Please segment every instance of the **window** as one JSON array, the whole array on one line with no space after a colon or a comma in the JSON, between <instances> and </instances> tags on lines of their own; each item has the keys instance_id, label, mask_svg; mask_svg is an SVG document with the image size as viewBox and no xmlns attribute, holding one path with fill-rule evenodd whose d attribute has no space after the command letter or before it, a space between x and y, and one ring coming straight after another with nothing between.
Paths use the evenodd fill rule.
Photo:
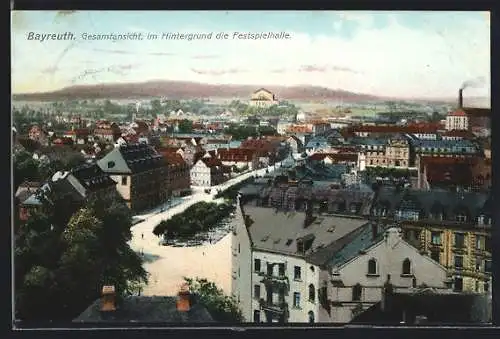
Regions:
<instances>
[{"instance_id":1,"label":"window","mask_svg":"<svg viewBox=\"0 0 500 339\"><path fill-rule=\"evenodd\" d=\"M376 275L377 273L377 264L376 259L373 258L368 261L368 274L371 275Z\"/></svg>"},{"instance_id":2,"label":"window","mask_svg":"<svg viewBox=\"0 0 500 339\"><path fill-rule=\"evenodd\" d=\"M454 258L454 262L455 268L459 269L463 268L463 257L461 256L457 256L457 254Z\"/></svg>"},{"instance_id":3,"label":"window","mask_svg":"<svg viewBox=\"0 0 500 339\"><path fill-rule=\"evenodd\" d=\"M297 308L301 307L300 306L300 293L298 292L294 292L293 306Z\"/></svg>"},{"instance_id":4,"label":"window","mask_svg":"<svg viewBox=\"0 0 500 339\"><path fill-rule=\"evenodd\" d=\"M258 299L260 298L261 286L259 285L254 285L254 297Z\"/></svg>"},{"instance_id":5,"label":"window","mask_svg":"<svg viewBox=\"0 0 500 339\"><path fill-rule=\"evenodd\" d=\"M478 292L479 292L479 281L476 280L475 283L475 291Z\"/></svg>"},{"instance_id":6,"label":"window","mask_svg":"<svg viewBox=\"0 0 500 339\"><path fill-rule=\"evenodd\" d=\"M484 248L483 243L484 245L484 237L480 235L476 235L476 249L480 249L480 250Z\"/></svg>"},{"instance_id":7,"label":"window","mask_svg":"<svg viewBox=\"0 0 500 339\"><path fill-rule=\"evenodd\" d=\"M309 311L308 314L309 323L314 323L315 321L314 313L313 311Z\"/></svg>"},{"instance_id":8,"label":"window","mask_svg":"<svg viewBox=\"0 0 500 339\"><path fill-rule=\"evenodd\" d=\"M482 260L478 258L476 258L476 260L475 267L477 271L482 271Z\"/></svg>"},{"instance_id":9,"label":"window","mask_svg":"<svg viewBox=\"0 0 500 339\"><path fill-rule=\"evenodd\" d=\"M314 266L310 266L311 273L312 272L314 272L315 271Z\"/></svg>"},{"instance_id":10,"label":"window","mask_svg":"<svg viewBox=\"0 0 500 339\"><path fill-rule=\"evenodd\" d=\"M254 259L254 271L256 272L260 272L261 268L261 260L259 259Z\"/></svg>"},{"instance_id":11,"label":"window","mask_svg":"<svg viewBox=\"0 0 500 339\"><path fill-rule=\"evenodd\" d=\"M459 213L458 215L457 213L456 220L459 222L463 222L467 221L467 218L465 214L461 213Z\"/></svg>"},{"instance_id":12,"label":"window","mask_svg":"<svg viewBox=\"0 0 500 339\"><path fill-rule=\"evenodd\" d=\"M459 292L461 292L463 289L463 278L459 277L456 277L454 280L454 291Z\"/></svg>"},{"instance_id":13,"label":"window","mask_svg":"<svg viewBox=\"0 0 500 339\"><path fill-rule=\"evenodd\" d=\"M273 265L269 263L267 265L267 274L271 276L273 275Z\"/></svg>"},{"instance_id":14,"label":"window","mask_svg":"<svg viewBox=\"0 0 500 339\"><path fill-rule=\"evenodd\" d=\"M260 323L260 311L258 310L254 310L254 322L256 323Z\"/></svg>"},{"instance_id":15,"label":"window","mask_svg":"<svg viewBox=\"0 0 500 339\"><path fill-rule=\"evenodd\" d=\"M463 248L465 245L465 234L461 233L455 233L454 236L454 246L458 248Z\"/></svg>"},{"instance_id":16,"label":"window","mask_svg":"<svg viewBox=\"0 0 500 339\"><path fill-rule=\"evenodd\" d=\"M491 244L491 237L485 237L485 245L484 247L485 251L490 252L491 252L492 247Z\"/></svg>"},{"instance_id":17,"label":"window","mask_svg":"<svg viewBox=\"0 0 500 339\"><path fill-rule=\"evenodd\" d=\"M121 179L121 185L123 186L127 185L127 176L122 176Z\"/></svg>"},{"instance_id":18,"label":"window","mask_svg":"<svg viewBox=\"0 0 500 339\"><path fill-rule=\"evenodd\" d=\"M433 245L441 245L441 232L432 232L431 235L431 241Z\"/></svg>"},{"instance_id":19,"label":"window","mask_svg":"<svg viewBox=\"0 0 500 339\"><path fill-rule=\"evenodd\" d=\"M410 275L411 273L411 263L409 259L408 258L404 260L402 266L402 274L405 275Z\"/></svg>"},{"instance_id":20,"label":"window","mask_svg":"<svg viewBox=\"0 0 500 339\"><path fill-rule=\"evenodd\" d=\"M278 267L279 267L279 276L285 276L285 264L281 263L280 263Z\"/></svg>"},{"instance_id":21,"label":"window","mask_svg":"<svg viewBox=\"0 0 500 339\"><path fill-rule=\"evenodd\" d=\"M294 280L301 280L301 268L299 266L295 266L294 269Z\"/></svg>"},{"instance_id":22,"label":"window","mask_svg":"<svg viewBox=\"0 0 500 339\"><path fill-rule=\"evenodd\" d=\"M115 166L115 162L111 161L110 160L107 164L108 168L109 169L114 167Z\"/></svg>"},{"instance_id":23,"label":"window","mask_svg":"<svg viewBox=\"0 0 500 339\"><path fill-rule=\"evenodd\" d=\"M241 248L240 247L240 243L238 243L238 253L240 253Z\"/></svg>"},{"instance_id":24,"label":"window","mask_svg":"<svg viewBox=\"0 0 500 339\"><path fill-rule=\"evenodd\" d=\"M489 290L489 284L490 283L486 282L484 284L484 292L488 292Z\"/></svg>"},{"instance_id":25,"label":"window","mask_svg":"<svg viewBox=\"0 0 500 339\"><path fill-rule=\"evenodd\" d=\"M432 259L437 262L439 263L440 261L440 251L438 250L431 250L431 255L430 253L431 259Z\"/></svg>"},{"instance_id":26,"label":"window","mask_svg":"<svg viewBox=\"0 0 500 339\"><path fill-rule=\"evenodd\" d=\"M315 288L313 284L310 284L308 290L309 288L309 301L311 302L315 302Z\"/></svg>"},{"instance_id":27,"label":"window","mask_svg":"<svg viewBox=\"0 0 500 339\"><path fill-rule=\"evenodd\" d=\"M487 273L491 273L491 262L492 264L491 260L485 260L484 263L484 272Z\"/></svg>"},{"instance_id":28,"label":"window","mask_svg":"<svg viewBox=\"0 0 500 339\"><path fill-rule=\"evenodd\" d=\"M359 301L361 300L362 288L360 284L359 283L354 286L353 285L352 292L352 300L355 301Z\"/></svg>"}]
</instances>

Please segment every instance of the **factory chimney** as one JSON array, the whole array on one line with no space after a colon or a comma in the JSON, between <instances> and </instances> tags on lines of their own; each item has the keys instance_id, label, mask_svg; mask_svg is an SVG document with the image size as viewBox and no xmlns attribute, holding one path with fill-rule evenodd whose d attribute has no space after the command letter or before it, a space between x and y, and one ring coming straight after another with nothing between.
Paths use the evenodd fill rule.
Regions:
<instances>
[{"instance_id":1,"label":"factory chimney","mask_svg":"<svg viewBox=\"0 0 500 339\"><path fill-rule=\"evenodd\" d=\"M463 89L461 89L463 88L459 89L458 106L459 109L462 109L463 107Z\"/></svg>"}]
</instances>

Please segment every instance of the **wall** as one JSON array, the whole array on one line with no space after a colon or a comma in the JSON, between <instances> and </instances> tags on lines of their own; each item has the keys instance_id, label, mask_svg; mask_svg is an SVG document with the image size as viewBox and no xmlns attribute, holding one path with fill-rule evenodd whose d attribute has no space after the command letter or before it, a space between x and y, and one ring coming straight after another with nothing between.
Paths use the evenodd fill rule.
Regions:
<instances>
[{"instance_id":1,"label":"wall","mask_svg":"<svg viewBox=\"0 0 500 339\"><path fill-rule=\"evenodd\" d=\"M190 172L191 178L191 184L197 186L204 186L209 187L211 184L211 172L210 168L206 166L203 162L204 161L199 160L192 168Z\"/></svg>"},{"instance_id":2,"label":"wall","mask_svg":"<svg viewBox=\"0 0 500 339\"><path fill-rule=\"evenodd\" d=\"M414 276L418 285L425 283L428 287L444 288L447 275L446 269L428 257L420 254L417 249L402 240L400 232L396 229L390 229L386 234L385 239L362 254L333 270L339 274L331 276L333 280L341 280L344 287L336 287L330 285L328 291L330 300L343 303L334 307L329 321L340 322L350 321L352 317L352 309L361 302L363 309L366 309L381 299L383 287L390 274L390 281L395 287L412 288ZM360 302L352 302L352 287L359 283L362 287L362 292ZM377 270L376 275L368 275L368 261L374 257L377 261ZM411 259L411 275L402 275L402 265L405 258Z\"/></svg>"},{"instance_id":3,"label":"wall","mask_svg":"<svg viewBox=\"0 0 500 339\"><path fill-rule=\"evenodd\" d=\"M297 322L309 322L308 312L313 311L316 319L318 319L318 294L319 268L306 263L304 259L278 254L269 253L260 251L254 251L252 261L252 271L253 267L254 259L261 259L261 272L267 272L267 263L285 263L285 273L289 283L289 287L288 294L285 292L285 302L288 304L289 318L285 320L290 323ZM253 297L254 285L259 283L261 287L261 298L266 299L266 290L265 285L261 283L262 277L258 273L254 272L252 274L252 281L251 292ZM315 300L312 302L308 300L308 285L313 283L315 291ZM294 267L298 265L301 269L301 280L294 280ZM252 298L252 315L254 310L260 310L259 299ZM300 293L300 307L294 307L294 292ZM265 313L261 310L261 321L266 322ZM278 266L274 265L274 274L278 276ZM273 300L278 300L278 295L276 291L273 296Z\"/></svg>"},{"instance_id":4,"label":"wall","mask_svg":"<svg viewBox=\"0 0 500 339\"><path fill-rule=\"evenodd\" d=\"M252 293L252 264L251 243L238 202L236 207L235 216L232 221L233 230L232 237L232 243L231 247L232 253L232 283L231 287L233 297L239 301L240 308L244 317L244 321L249 322L253 322Z\"/></svg>"},{"instance_id":5,"label":"wall","mask_svg":"<svg viewBox=\"0 0 500 339\"><path fill-rule=\"evenodd\" d=\"M131 187L131 176L129 175L125 176L127 177L127 185L122 185L122 175L110 175L111 179L113 179L116 183L116 188L118 192L122 197L124 199L128 201L131 200L131 191L130 193Z\"/></svg>"}]
</instances>

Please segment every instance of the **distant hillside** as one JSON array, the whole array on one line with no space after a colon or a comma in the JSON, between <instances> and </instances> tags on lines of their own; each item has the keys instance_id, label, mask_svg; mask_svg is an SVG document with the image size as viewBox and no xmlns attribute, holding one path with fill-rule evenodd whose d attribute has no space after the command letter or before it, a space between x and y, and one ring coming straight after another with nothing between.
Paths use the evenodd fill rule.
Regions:
<instances>
[{"instance_id":1,"label":"distant hillside","mask_svg":"<svg viewBox=\"0 0 500 339\"><path fill-rule=\"evenodd\" d=\"M293 86L289 87L281 86L232 85L223 84L217 85L177 81L149 81L141 83L86 85L80 85L68 87L56 91L39 93L14 94L12 99L22 101L51 101L71 99L125 99L132 98L165 97L180 99L205 98L240 98L247 99L258 88L263 87L275 93L280 100L320 101L341 99L345 102L376 101L385 100L379 97L345 91L313 86Z\"/></svg>"}]
</instances>

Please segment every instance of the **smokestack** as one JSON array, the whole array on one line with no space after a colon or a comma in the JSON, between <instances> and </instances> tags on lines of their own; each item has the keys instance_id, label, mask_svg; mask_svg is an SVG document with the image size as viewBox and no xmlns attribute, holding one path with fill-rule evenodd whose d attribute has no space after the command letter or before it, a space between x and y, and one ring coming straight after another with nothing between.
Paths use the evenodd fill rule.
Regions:
<instances>
[{"instance_id":1,"label":"smokestack","mask_svg":"<svg viewBox=\"0 0 500 339\"><path fill-rule=\"evenodd\" d=\"M107 286L103 286L102 290L101 307L101 311L104 312L111 312L116 310L116 295L115 286L113 285L105 285Z\"/></svg>"},{"instance_id":2,"label":"smokestack","mask_svg":"<svg viewBox=\"0 0 500 339\"><path fill-rule=\"evenodd\" d=\"M176 306L178 311L181 312L188 312L190 309L191 305L189 288L188 288L187 284L183 284L181 287L180 292L179 290Z\"/></svg>"},{"instance_id":3,"label":"smokestack","mask_svg":"<svg viewBox=\"0 0 500 339\"><path fill-rule=\"evenodd\" d=\"M371 225L372 235L372 240L375 240L377 238L378 234L378 229L377 224L373 224Z\"/></svg>"},{"instance_id":4,"label":"smokestack","mask_svg":"<svg viewBox=\"0 0 500 339\"><path fill-rule=\"evenodd\" d=\"M458 108L461 109L463 108L463 88L460 88L459 91L458 104Z\"/></svg>"}]
</instances>

